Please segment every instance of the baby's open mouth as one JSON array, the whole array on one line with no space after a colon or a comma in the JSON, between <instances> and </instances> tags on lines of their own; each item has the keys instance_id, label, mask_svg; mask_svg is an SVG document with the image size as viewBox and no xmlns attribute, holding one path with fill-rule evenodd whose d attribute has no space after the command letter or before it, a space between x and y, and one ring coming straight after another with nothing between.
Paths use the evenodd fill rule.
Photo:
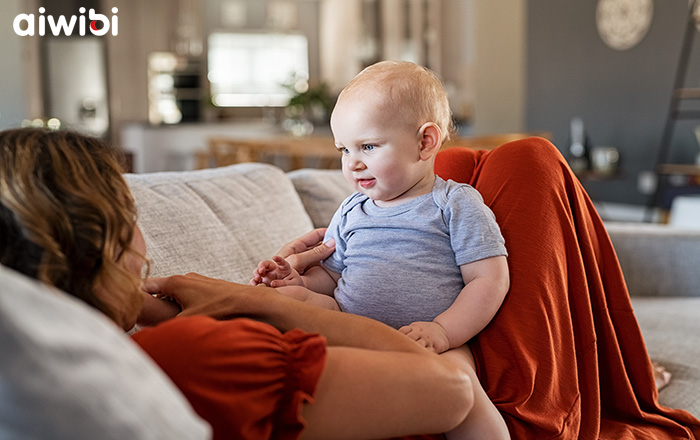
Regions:
<instances>
[{"instance_id":1,"label":"baby's open mouth","mask_svg":"<svg viewBox=\"0 0 700 440\"><path fill-rule=\"evenodd\" d=\"M367 188L373 185L376 181L375 177L370 179L359 179L357 180L359 185L363 188Z\"/></svg>"}]
</instances>

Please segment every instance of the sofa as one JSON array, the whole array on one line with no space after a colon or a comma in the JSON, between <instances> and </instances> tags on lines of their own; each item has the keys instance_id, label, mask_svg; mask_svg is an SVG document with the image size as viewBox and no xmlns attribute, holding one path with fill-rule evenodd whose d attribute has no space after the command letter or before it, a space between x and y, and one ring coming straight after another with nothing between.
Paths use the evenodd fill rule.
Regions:
<instances>
[{"instance_id":1,"label":"sofa","mask_svg":"<svg viewBox=\"0 0 700 440\"><path fill-rule=\"evenodd\" d=\"M270 257L284 243L315 227L325 227L342 200L351 192L339 170L302 169L286 173L270 165L255 163L204 170L172 173L136 174L127 176L139 208L139 222L144 233L151 262L151 274L157 276L193 271L237 282L248 282L257 261ZM608 223L607 228L617 252L651 358L669 370L673 376L669 385L660 392L660 402L670 407L685 409L700 417L700 328L700 231L672 229L661 225L622 223Z\"/></svg>"},{"instance_id":2,"label":"sofa","mask_svg":"<svg viewBox=\"0 0 700 440\"><path fill-rule=\"evenodd\" d=\"M608 222L606 228L615 248L632 300L636 316L641 328L651 359L663 366L672 374L671 382L659 392L659 401L668 407L684 409L700 418L700 230L676 228L657 224Z\"/></svg>"},{"instance_id":3,"label":"sofa","mask_svg":"<svg viewBox=\"0 0 700 440\"><path fill-rule=\"evenodd\" d=\"M272 165L250 163L203 170L125 175L139 210L138 221L147 245L151 277L193 272L246 284L258 262L273 255L283 244L314 228L326 226L337 206L350 192L339 170L302 169L286 173ZM700 417L700 346L697 339L700 325L700 231L684 231L657 225L609 223L607 227L627 279L634 306L651 358L668 369L673 375L671 382L660 393L660 401L666 406L685 409ZM193 415L179 417L180 412L188 413L185 404L167 406L169 414L178 419L179 425ZM177 393L168 386L167 378L159 377L157 382L163 393ZM71 305L73 315L95 315L85 307ZM22 320L17 320L12 331L33 333L31 326L22 326ZM120 343L129 349L130 357L140 357L124 335ZM152 402L161 391L150 389L142 404ZM0 285L13 276L0 269ZM106 377L110 377L109 369L117 367L108 362L103 366ZM81 332L84 346L89 346L89 332ZM205 435L200 428L190 438ZM44 318L44 325L50 328L52 320ZM61 298L62 302L71 303L72 298ZM148 375L158 375L149 366ZM102 347L99 337L93 343ZM0 374L6 372L0 361ZM149 363L148 359L138 359L140 363ZM143 438L168 438L151 435ZM41 346L42 340L38 337L36 345ZM0 422L0 438L4 434Z\"/></svg>"}]
</instances>

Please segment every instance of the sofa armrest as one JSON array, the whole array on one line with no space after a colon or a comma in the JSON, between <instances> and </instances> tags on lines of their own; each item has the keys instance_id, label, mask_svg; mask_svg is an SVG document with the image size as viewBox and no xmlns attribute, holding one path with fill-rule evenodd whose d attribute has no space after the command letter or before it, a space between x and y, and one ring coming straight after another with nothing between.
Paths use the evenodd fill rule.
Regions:
<instances>
[{"instance_id":1,"label":"sofa armrest","mask_svg":"<svg viewBox=\"0 0 700 440\"><path fill-rule=\"evenodd\" d=\"M664 225L610 222L605 225L613 243L631 295L642 296L700 296L700 230L694 230L675 228Z\"/></svg>"}]
</instances>

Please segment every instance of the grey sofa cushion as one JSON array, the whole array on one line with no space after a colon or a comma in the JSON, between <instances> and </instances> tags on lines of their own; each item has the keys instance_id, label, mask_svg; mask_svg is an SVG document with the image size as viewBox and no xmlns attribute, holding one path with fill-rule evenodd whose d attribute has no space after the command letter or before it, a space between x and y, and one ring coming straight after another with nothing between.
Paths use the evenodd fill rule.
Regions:
<instances>
[{"instance_id":1,"label":"grey sofa cushion","mask_svg":"<svg viewBox=\"0 0 700 440\"><path fill-rule=\"evenodd\" d=\"M700 314L700 298L680 297L632 297L636 317L641 328L650 357L671 372L673 376L669 385L660 391L659 400L665 406L687 410L697 417L700 417L700 391L697 386L700 382L700 357L698 331L698 325Z\"/></svg>"},{"instance_id":2,"label":"grey sofa cushion","mask_svg":"<svg viewBox=\"0 0 700 440\"><path fill-rule=\"evenodd\" d=\"M294 185L315 227L327 227L333 215L344 199L352 193L352 190L339 170L300 169L287 173Z\"/></svg>"},{"instance_id":3,"label":"grey sofa cushion","mask_svg":"<svg viewBox=\"0 0 700 440\"><path fill-rule=\"evenodd\" d=\"M251 163L197 171L126 175L139 211L138 222L143 232L151 265L151 276L163 276L191 272L238 282L247 283L260 260L269 258L285 243L312 229L312 224L289 178L278 168L266 164Z\"/></svg>"},{"instance_id":4,"label":"grey sofa cushion","mask_svg":"<svg viewBox=\"0 0 700 440\"><path fill-rule=\"evenodd\" d=\"M104 316L76 299L0 266L0 383L0 439L141 439L207 439L210 434L209 426L202 422L179 391L152 361L113 323Z\"/></svg>"}]
</instances>

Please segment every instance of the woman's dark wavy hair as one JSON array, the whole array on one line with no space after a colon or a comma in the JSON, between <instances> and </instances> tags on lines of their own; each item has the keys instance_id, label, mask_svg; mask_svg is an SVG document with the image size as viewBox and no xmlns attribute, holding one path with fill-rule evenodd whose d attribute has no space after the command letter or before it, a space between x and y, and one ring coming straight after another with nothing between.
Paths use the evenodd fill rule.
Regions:
<instances>
[{"instance_id":1,"label":"woman's dark wavy hair","mask_svg":"<svg viewBox=\"0 0 700 440\"><path fill-rule=\"evenodd\" d=\"M118 261L127 253L136 253L130 245L136 220L136 209L128 186L123 178L119 152L100 139L69 131L50 131L33 127L0 131L0 263L26 275L58 288L83 300L117 321L114 311L96 293L96 286L109 286L111 290L130 295L139 289L140 278L126 269Z\"/></svg>"}]
</instances>

